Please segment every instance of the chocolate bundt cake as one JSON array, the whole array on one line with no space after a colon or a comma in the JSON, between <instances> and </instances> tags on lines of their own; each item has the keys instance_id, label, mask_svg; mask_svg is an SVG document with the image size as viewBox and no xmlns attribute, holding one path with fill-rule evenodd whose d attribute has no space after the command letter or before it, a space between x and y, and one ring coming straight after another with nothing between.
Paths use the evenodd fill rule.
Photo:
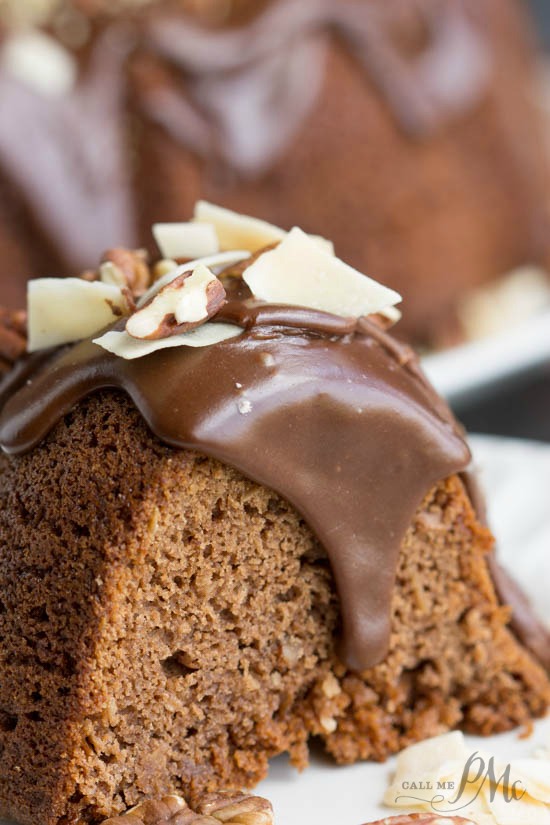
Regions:
<instances>
[{"instance_id":1,"label":"chocolate bundt cake","mask_svg":"<svg viewBox=\"0 0 550 825\"><path fill-rule=\"evenodd\" d=\"M492 545L468 472L469 451L460 428L425 379L411 350L387 333L399 296L333 257L329 243L293 228L290 233L201 204L202 222L155 229L161 245L181 258L208 239L223 250L179 266L167 259L148 269L141 255L114 249L86 279L38 279L29 288L29 351L6 378L0 392L0 635L0 813L27 825L100 821L148 798L177 792L189 800L220 788L251 787L267 774L268 758L288 750L296 767L307 766L309 737L319 737L338 763L385 758L408 744L458 726L482 734L504 730L544 713L550 698L550 685L541 663L509 625L510 611L496 596L489 561Z\"/></svg>"},{"instance_id":2,"label":"chocolate bundt cake","mask_svg":"<svg viewBox=\"0 0 550 825\"><path fill-rule=\"evenodd\" d=\"M408 302L399 333L421 343L443 343L462 335L455 308L464 295L521 264L547 261L550 234L548 166L534 97L532 46L519 0L215 0L129 0L115 3L98 0L53 0L22 4L17 0L5 0L2 6L12 32L16 21L39 9L38 21L54 39L47 42L25 33L6 36L0 54L0 248L5 272L12 273L11 302L27 277L38 271L57 276L89 267L102 250L116 243L151 248L150 226L155 220L180 221L200 196L288 228L296 223L334 238L338 252L358 267L394 284Z\"/></svg>"}]
</instances>

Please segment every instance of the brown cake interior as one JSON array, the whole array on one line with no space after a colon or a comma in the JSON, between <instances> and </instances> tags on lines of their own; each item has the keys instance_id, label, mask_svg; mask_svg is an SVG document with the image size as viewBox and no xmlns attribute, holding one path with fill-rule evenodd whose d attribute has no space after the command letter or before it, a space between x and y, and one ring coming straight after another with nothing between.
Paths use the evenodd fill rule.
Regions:
<instances>
[{"instance_id":1,"label":"brown cake interior","mask_svg":"<svg viewBox=\"0 0 550 825\"><path fill-rule=\"evenodd\" d=\"M427 494L403 542L392 606L391 650L383 663L361 675L348 673L334 655L340 610L325 552L295 511L274 493L243 478L239 473L201 455L164 446L151 434L130 402L121 394L103 393L88 398L63 420L41 446L23 458L0 460L0 560L2 675L0 690L2 815L16 817L24 825L98 820L138 802L145 795L177 790L192 798L207 788L252 786L266 774L268 758L287 750L298 767L306 765L310 735L319 736L339 763L365 758L382 759L407 744L455 726L486 734L506 729L543 713L550 696L547 677L507 630L508 611L497 604L484 558L493 540L478 522L459 476L444 480Z\"/></svg>"}]
</instances>

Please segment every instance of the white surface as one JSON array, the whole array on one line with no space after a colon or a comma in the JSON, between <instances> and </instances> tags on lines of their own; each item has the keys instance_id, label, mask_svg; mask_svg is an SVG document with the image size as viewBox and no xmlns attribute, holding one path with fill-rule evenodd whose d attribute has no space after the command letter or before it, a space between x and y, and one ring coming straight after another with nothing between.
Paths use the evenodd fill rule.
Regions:
<instances>
[{"instance_id":1,"label":"white surface","mask_svg":"<svg viewBox=\"0 0 550 825\"><path fill-rule=\"evenodd\" d=\"M548 593L550 578L550 446L526 442L484 437L471 437L471 444L487 495L491 524L499 544L501 561L511 569L538 605L541 614L550 622L550 600ZM337 767L321 755L315 755L309 769L301 775L292 769L284 756L273 761L269 778L261 784L257 792L272 800L275 807L277 825L356 825L400 813L382 806L381 801L393 769L394 759L382 765L364 763L349 767ZM532 756L539 746L550 747L550 718L537 723L533 736L526 740L519 739L519 731L486 739L466 737L473 751L479 749L500 756L506 762L517 757Z\"/></svg>"},{"instance_id":2,"label":"white surface","mask_svg":"<svg viewBox=\"0 0 550 825\"><path fill-rule=\"evenodd\" d=\"M288 761L282 757L273 761L270 777L253 792L271 799L275 809L275 825L356 825L400 814L403 810L390 809L380 803L390 782L395 758L382 765L365 763L344 767L335 766L319 757L314 758L311 765L303 774L299 774L289 766ZM528 740L520 740L518 731L488 738L465 737L472 753L478 750L500 756L505 762L522 757L532 757L537 749L546 746L550 740L550 718L536 724L534 732Z\"/></svg>"},{"instance_id":3,"label":"white surface","mask_svg":"<svg viewBox=\"0 0 550 825\"><path fill-rule=\"evenodd\" d=\"M461 401L485 393L506 378L539 367L545 363L550 363L550 309L533 318L499 334L438 353L426 356L422 360L424 369L430 379L440 393L453 402Z\"/></svg>"}]
</instances>

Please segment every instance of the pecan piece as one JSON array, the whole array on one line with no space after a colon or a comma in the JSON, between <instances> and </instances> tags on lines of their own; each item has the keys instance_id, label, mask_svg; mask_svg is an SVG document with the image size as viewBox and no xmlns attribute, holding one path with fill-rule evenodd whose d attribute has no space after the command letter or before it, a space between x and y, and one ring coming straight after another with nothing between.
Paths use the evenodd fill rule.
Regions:
<instances>
[{"instance_id":1,"label":"pecan piece","mask_svg":"<svg viewBox=\"0 0 550 825\"><path fill-rule=\"evenodd\" d=\"M147 800L119 816L106 820L102 825L220 825L220 822L229 825L273 825L273 814L271 805L267 800L233 792L206 795L194 811L181 796L173 795L157 799Z\"/></svg>"},{"instance_id":2,"label":"pecan piece","mask_svg":"<svg viewBox=\"0 0 550 825\"><path fill-rule=\"evenodd\" d=\"M123 814L106 820L102 825L216 825L216 821L203 816L193 811L182 797L174 795L156 799L146 800Z\"/></svg>"},{"instance_id":3,"label":"pecan piece","mask_svg":"<svg viewBox=\"0 0 550 825\"><path fill-rule=\"evenodd\" d=\"M172 259L163 258L155 263L153 267L152 273L153 283L159 280L165 275L174 270L178 267L178 262Z\"/></svg>"},{"instance_id":4,"label":"pecan piece","mask_svg":"<svg viewBox=\"0 0 550 825\"><path fill-rule=\"evenodd\" d=\"M130 317L126 325L126 331L133 337L144 340L155 340L181 334L200 326L216 314L226 301L226 293L221 281L205 266L199 264L194 270L180 275L164 287L143 307Z\"/></svg>"},{"instance_id":5,"label":"pecan piece","mask_svg":"<svg viewBox=\"0 0 550 825\"><path fill-rule=\"evenodd\" d=\"M273 809L271 803L266 799L245 794L236 794L229 792L221 792L207 795L201 799L197 808L198 812L212 817L219 822L229 825L273 825Z\"/></svg>"},{"instance_id":6,"label":"pecan piece","mask_svg":"<svg viewBox=\"0 0 550 825\"><path fill-rule=\"evenodd\" d=\"M147 262L147 252L141 249L133 250L120 247L107 250L102 257L100 269L100 277L105 282L129 289L135 298L141 296L150 285L152 281L151 272Z\"/></svg>"},{"instance_id":7,"label":"pecan piece","mask_svg":"<svg viewBox=\"0 0 550 825\"><path fill-rule=\"evenodd\" d=\"M99 280L99 272L95 270L85 270L78 275L79 278L87 282L94 282Z\"/></svg>"},{"instance_id":8,"label":"pecan piece","mask_svg":"<svg viewBox=\"0 0 550 825\"><path fill-rule=\"evenodd\" d=\"M25 353L27 345L27 317L25 311L11 311L0 307L0 375L4 374L9 371L15 362Z\"/></svg>"},{"instance_id":9,"label":"pecan piece","mask_svg":"<svg viewBox=\"0 0 550 825\"><path fill-rule=\"evenodd\" d=\"M279 245L278 241L262 248L238 263L231 264L224 269L220 274L220 278L241 278L245 270L254 263L256 262L261 255L274 249Z\"/></svg>"}]
</instances>

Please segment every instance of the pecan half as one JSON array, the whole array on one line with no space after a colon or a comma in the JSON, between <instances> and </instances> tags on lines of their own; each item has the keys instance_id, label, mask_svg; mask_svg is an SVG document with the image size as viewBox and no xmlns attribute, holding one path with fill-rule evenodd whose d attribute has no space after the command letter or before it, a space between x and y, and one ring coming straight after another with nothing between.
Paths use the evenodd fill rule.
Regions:
<instances>
[{"instance_id":1,"label":"pecan half","mask_svg":"<svg viewBox=\"0 0 550 825\"><path fill-rule=\"evenodd\" d=\"M155 340L181 334L200 326L216 314L226 301L226 293L221 281L205 266L199 264L193 271L184 273L165 286L142 308L130 317L126 325L126 331L133 337L144 340Z\"/></svg>"},{"instance_id":2,"label":"pecan half","mask_svg":"<svg viewBox=\"0 0 550 825\"><path fill-rule=\"evenodd\" d=\"M173 795L157 799L147 800L119 816L106 820L102 825L169 825L212 825L215 821L204 817L193 811L182 797Z\"/></svg>"},{"instance_id":3,"label":"pecan half","mask_svg":"<svg viewBox=\"0 0 550 825\"><path fill-rule=\"evenodd\" d=\"M168 796L158 799L147 800L119 816L106 820L102 825L218 825L223 822L229 825L273 825L273 816L271 804L267 800L242 794L229 792L207 795L193 811L182 797L175 795Z\"/></svg>"},{"instance_id":4,"label":"pecan half","mask_svg":"<svg viewBox=\"0 0 550 825\"><path fill-rule=\"evenodd\" d=\"M273 809L271 803L267 800L262 798L244 794L239 795L229 792L220 792L216 794L210 794L202 798L197 808L199 812L212 817L219 822L229 825L273 825Z\"/></svg>"}]
</instances>

